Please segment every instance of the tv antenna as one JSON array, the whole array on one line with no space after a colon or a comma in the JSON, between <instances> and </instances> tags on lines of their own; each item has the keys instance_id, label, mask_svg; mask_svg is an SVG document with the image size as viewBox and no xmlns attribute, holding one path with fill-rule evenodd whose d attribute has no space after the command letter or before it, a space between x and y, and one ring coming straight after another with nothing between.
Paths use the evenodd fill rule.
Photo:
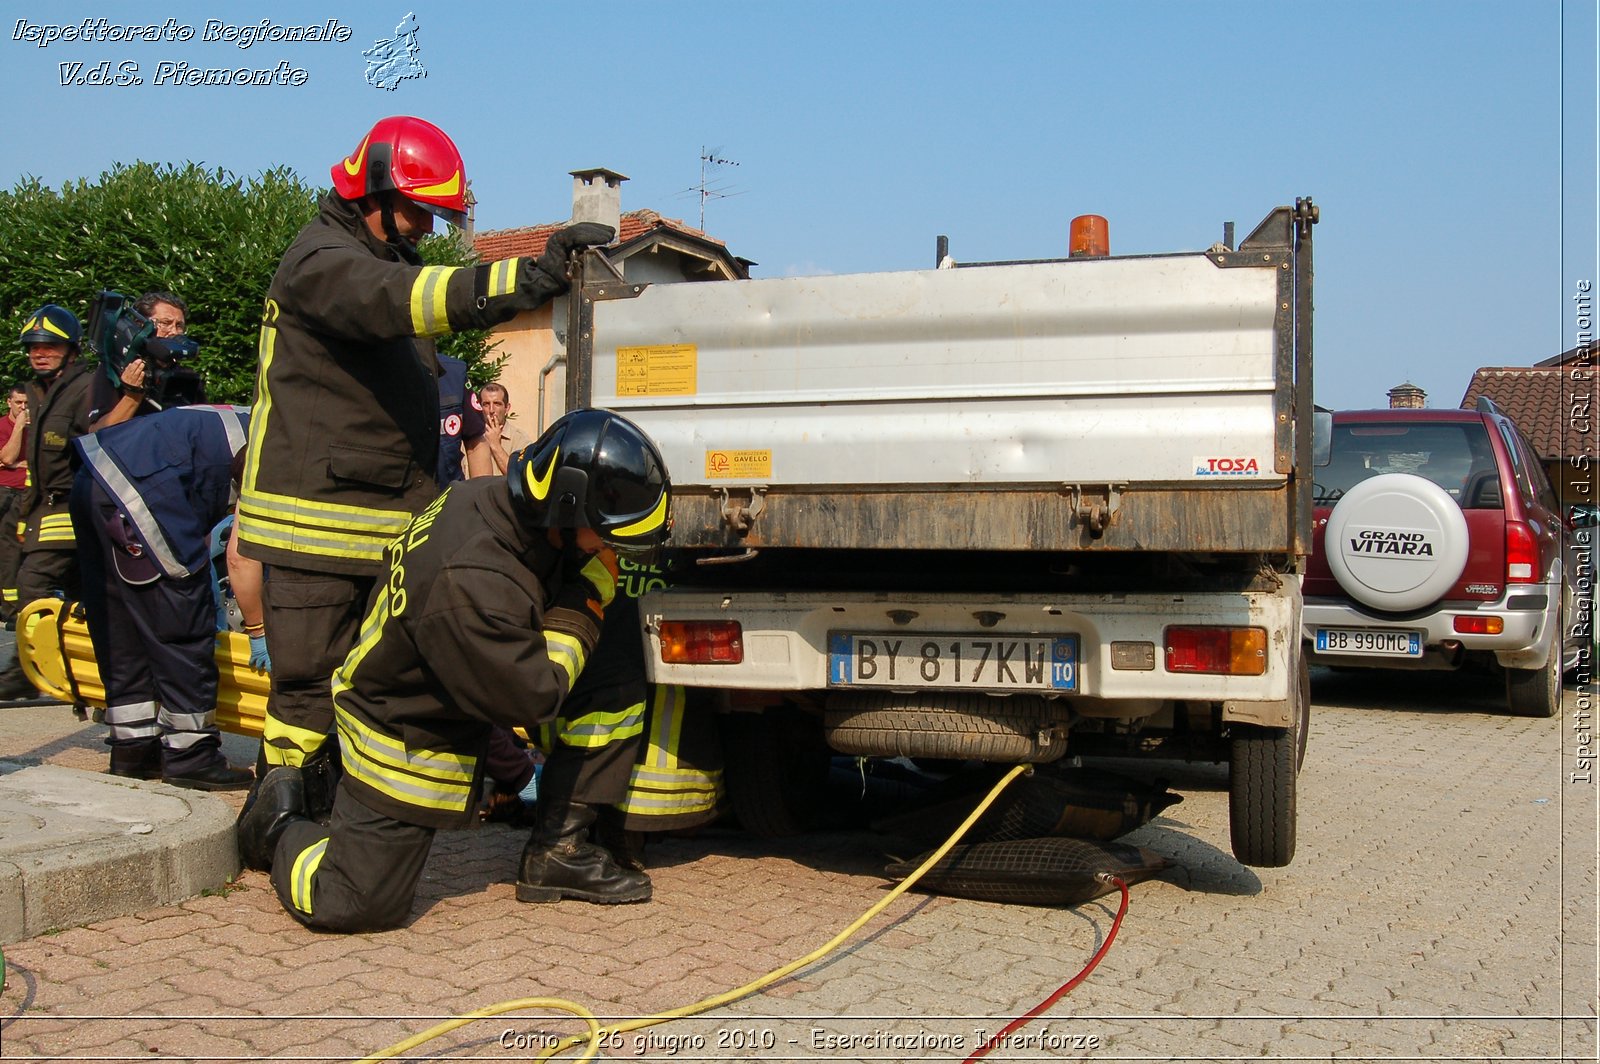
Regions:
<instances>
[{"instance_id":1,"label":"tv antenna","mask_svg":"<svg viewBox=\"0 0 1600 1064\"><path fill-rule=\"evenodd\" d=\"M705 203L710 198L726 198L742 194L742 190L736 190L726 183L718 184L721 178L719 171L725 167L738 167L739 163L723 156L721 147L709 149L702 145L700 153L700 179L697 185L686 191L696 193L700 202L699 229L705 231Z\"/></svg>"}]
</instances>

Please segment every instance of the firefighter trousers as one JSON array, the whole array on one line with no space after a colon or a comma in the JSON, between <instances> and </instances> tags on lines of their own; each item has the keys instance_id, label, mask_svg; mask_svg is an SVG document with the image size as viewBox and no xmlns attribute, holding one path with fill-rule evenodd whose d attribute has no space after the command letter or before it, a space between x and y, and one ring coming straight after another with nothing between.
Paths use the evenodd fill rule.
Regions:
<instances>
[{"instance_id":1,"label":"firefighter trousers","mask_svg":"<svg viewBox=\"0 0 1600 1064\"><path fill-rule=\"evenodd\" d=\"M272 663L271 688L264 726L263 755L267 765L298 765L322 747L332 733L334 716L330 678L354 646L375 577L325 573L273 565L263 589L265 635Z\"/></svg>"},{"instance_id":2,"label":"firefighter trousers","mask_svg":"<svg viewBox=\"0 0 1600 1064\"><path fill-rule=\"evenodd\" d=\"M275 890L287 913L311 929L343 933L371 932L398 928L408 918L436 829L406 823L371 810L341 787L337 792L329 822L325 827L310 820L296 821L285 830L274 852L271 877Z\"/></svg>"}]
</instances>

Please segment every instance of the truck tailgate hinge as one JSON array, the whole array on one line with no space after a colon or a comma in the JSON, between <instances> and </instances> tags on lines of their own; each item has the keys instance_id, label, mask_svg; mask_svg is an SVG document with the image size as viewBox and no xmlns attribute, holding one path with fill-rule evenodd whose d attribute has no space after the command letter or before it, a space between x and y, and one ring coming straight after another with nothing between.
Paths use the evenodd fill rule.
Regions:
<instances>
[{"instance_id":1,"label":"truck tailgate hinge","mask_svg":"<svg viewBox=\"0 0 1600 1064\"><path fill-rule=\"evenodd\" d=\"M1087 485L1067 484L1063 487L1069 497L1071 511L1076 522L1086 527L1092 536L1097 538L1103 534L1114 518L1127 485L1109 483L1102 485Z\"/></svg>"},{"instance_id":2,"label":"truck tailgate hinge","mask_svg":"<svg viewBox=\"0 0 1600 1064\"><path fill-rule=\"evenodd\" d=\"M732 498L728 488L716 489L721 501L721 514L726 524L735 532L742 535L748 533L764 509L767 487L751 487L748 504Z\"/></svg>"}]
</instances>

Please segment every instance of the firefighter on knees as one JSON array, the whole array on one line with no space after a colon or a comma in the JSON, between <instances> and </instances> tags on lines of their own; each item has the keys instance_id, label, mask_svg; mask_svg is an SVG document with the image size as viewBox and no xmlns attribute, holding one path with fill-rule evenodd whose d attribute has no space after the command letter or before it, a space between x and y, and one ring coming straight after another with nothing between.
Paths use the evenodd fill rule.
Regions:
<instances>
[{"instance_id":1,"label":"firefighter on knees","mask_svg":"<svg viewBox=\"0 0 1600 1064\"><path fill-rule=\"evenodd\" d=\"M64 592L69 601L78 601L81 590L74 535L68 505L74 476L70 441L88 431L91 387L96 367L77 360L83 331L77 317L61 306L48 304L29 316L19 337L36 379L27 385L29 423L25 453L31 478L19 511L24 533L17 582L19 610L33 600ZM0 675L0 699L16 699L37 694L15 658Z\"/></svg>"},{"instance_id":2,"label":"firefighter on knees","mask_svg":"<svg viewBox=\"0 0 1600 1064\"><path fill-rule=\"evenodd\" d=\"M615 595L616 551L655 550L667 535L670 487L665 466L654 444L632 423L610 412L580 409L558 420L540 439L517 454L505 479L484 477L455 484L385 549L388 576L378 587L355 647L333 677L333 695L344 770L327 826L308 818L303 774L290 767L273 768L240 814L238 843L247 866L268 869L286 911L308 927L336 931L385 930L405 921L435 830L467 825L475 818L491 728L536 728L558 713L598 642L605 609ZM632 902L649 898L649 879L620 868L585 838L599 811L546 776L539 800L539 822L521 858L518 898L550 890L596 902Z\"/></svg>"},{"instance_id":3,"label":"firefighter on knees","mask_svg":"<svg viewBox=\"0 0 1600 1064\"><path fill-rule=\"evenodd\" d=\"M459 227L467 221L466 180L461 155L446 133L420 118L400 116L379 120L349 156L332 166L333 188L285 254L268 289L260 335L257 383L238 520L239 551L272 568L265 592L265 623L273 673L259 766L303 766L314 803L325 810L332 778L330 676L352 647L370 592L386 568L385 545L436 497L439 401L434 337L460 330L486 328L543 304L567 289L567 255L574 249L612 239L610 227L583 222L558 231L538 260L519 256L477 267L424 266L414 243L432 231L435 216Z\"/></svg>"}]
</instances>

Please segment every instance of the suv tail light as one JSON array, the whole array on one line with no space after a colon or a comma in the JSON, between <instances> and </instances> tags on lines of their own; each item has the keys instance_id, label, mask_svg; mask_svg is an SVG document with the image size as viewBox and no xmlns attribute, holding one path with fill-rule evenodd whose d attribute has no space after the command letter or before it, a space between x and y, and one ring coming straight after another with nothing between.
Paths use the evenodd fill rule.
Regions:
<instances>
[{"instance_id":1,"label":"suv tail light","mask_svg":"<svg viewBox=\"0 0 1600 1064\"><path fill-rule=\"evenodd\" d=\"M1537 545L1532 531L1528 525L1522 522L1507 520L1506 525L1506 583L1529 583L1537 581L1538 557Z\"/></svg>"},{"instance_id":2,"label":"suv tail light","mask_svg":"<svg viewBox=\"0 0 1600 1064\"><path fill-rule=\"evenodd\" d=\"M1248 628L1187 626L1167 628L1165 632L1165 657L1167 670L1171 672L1208 673L1235 675L1263 675L1266 670L1266 631L1260 628Z\"/></svg>"},{"instance_id":3,"label":"suv tail light","mask_svg":"<svg viewBox=\"0 0 1600 1064\"><path fill-rule=\"evenodd\" d=\"M662 662L670 664L741 664L743 659L742 628L738 621L662 621L659 634Z\"/></svg>"}]
</instances>

